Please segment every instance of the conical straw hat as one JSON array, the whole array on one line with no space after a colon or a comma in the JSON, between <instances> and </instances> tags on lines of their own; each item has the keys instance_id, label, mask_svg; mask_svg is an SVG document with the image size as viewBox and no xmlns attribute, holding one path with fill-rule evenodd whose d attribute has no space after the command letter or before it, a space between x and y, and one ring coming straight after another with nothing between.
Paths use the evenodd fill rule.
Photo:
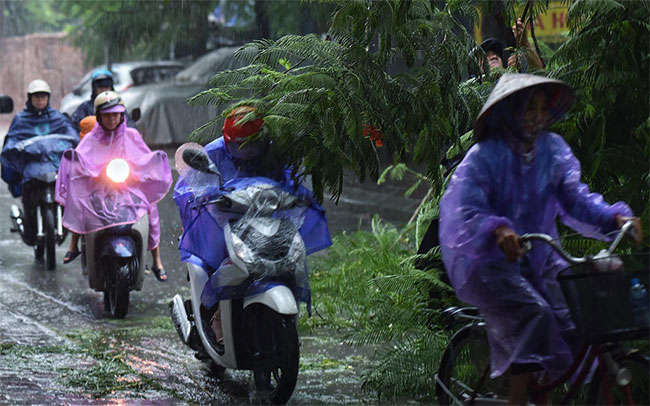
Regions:
<instances>
[{"instance_id":1,"label":"conical straw hat","mask_svg":"<svg viewBox=\"0 0 650 406\"><path fill-rule=\"evenodd\" d=\"M565 82L558 80L536 75L526 74L505 73L498 81L478 115L475 124L474 135L477 140L482 138L485 125L485 120L490 114L493 108L499 103L518 92L530 89L534 87L543 87L547 88L549 97L548 104L548 121L546 125L549 126L563 117L569 110L573 104L575 97L573 89Z\"/></svg>"}]
</instances>

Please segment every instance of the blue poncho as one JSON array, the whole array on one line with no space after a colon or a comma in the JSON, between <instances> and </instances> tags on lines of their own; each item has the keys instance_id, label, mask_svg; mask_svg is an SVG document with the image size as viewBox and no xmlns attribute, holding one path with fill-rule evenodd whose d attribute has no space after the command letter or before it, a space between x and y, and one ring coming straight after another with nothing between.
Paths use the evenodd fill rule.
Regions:
<instances>
[{"instance_id":1,"label":"blue poncho","mask_svg":"<svg viewBox=\"0 0 650 406\"><path fill-rule=\"evenodd\" d=\"M179 208L184 230L179 242L179 250L182 261L193 263L200 266L211 274L211 279L216 279L216 271L228 255L224 239L224 234L217 217L206 208L193 208L192 198L218 193L219 186L213 178L211 183L208 176L202 191L190 185L180 176L174 190L174 198ZM309 196L311 204L303 213L304 219L299 230L304 242L308 255L332 245L324 210L315 200L309 190L302 186L295 187L289 176L288 170L274 176L284 190L295 195ZM226 148L222 137L205 146L206 151L228 185L234 187L248 183L250 178L261 175L256 170L254 162L236 162ZM225 298L211 288L213 284L209 280L202 295L202 304L209 309L221 298ZM308 285L300 293L298 299L308 303L310 296Z\"/></svg>"},{"instance_id":2,"label":"blue poncho","mask_svg":"<svg viewBox=\"0 0 650 406\"><path fill-rule=\"evenodd\" d=\"M63 114L49 106L39 114L34 111L27 102L25 109L17 114L13 119L5 139L0 163L2 164L2 178L8 185L10 191L15 198L22 195L21 185L36 176L50 169L57 171L61 153L66 149L75 146L79 139L78 134L68 120ZM31 153L23 153L24 149L19 145L21 141L37 136L45 136L51 134L58 134L68 136L69 142L62 137L54 138L37 148L44 153L39 157Z\"/></svg>"}]
</instances>

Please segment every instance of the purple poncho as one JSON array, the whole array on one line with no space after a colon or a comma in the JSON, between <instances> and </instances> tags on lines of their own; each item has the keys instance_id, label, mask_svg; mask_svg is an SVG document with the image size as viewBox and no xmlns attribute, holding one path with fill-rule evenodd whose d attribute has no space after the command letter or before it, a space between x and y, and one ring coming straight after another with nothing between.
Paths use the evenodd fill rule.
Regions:
<instances>
[{"instance_id":1,"label":"purple poncho","mask_svg":"<svg viewBox=\"0 0 650 406\"><path fill-rule=\"evenodd\" d=\"M629 207L622 202L608 205L599 194L590 193L586 185L580 182L580 165L567 144L559 135L547 132L541 134L533 151L533 158L529 163L504 140L492 138L478 143L471 148L455 172L441 201L441 223L439 232L443 259L452 284L461 300L479 307L487 321L489 338L492 350L492 378L501 374L513 363L536 363L552 374L563 372L572 362L571 350L561 336L562 332L572 328L571 321L555 280L557 273L567 265L550 247L544 245L531 251L527 258L515 264L505 263L505 254L497 247L493 231L500 226L510 227L518 233L544 233L557 237L556 217L560 216L563 222L586 236L599 237L615 228L614 218L615 214L632 215Z\"/></svg>"},{"instance_id":2,"label":"purple poncho","mask_svg":"<svg viewBox=\"0 0 650 406\"><path fill-rule=\"evenodd\" d=\"M61 161L56 187L56 201L65 207L63 222L64 226L75 233L83 234L122 224L136 223L143 215L148 213L150 225L148 247L149 251L158 246L160 239L160 225L156 205L168 192L172 182L171 170L165 152L161 151L151 151L137 130L128 128L123 121L115 131L106 131L98 123L81 141L75 150L68 150ZM125 184L119 188L105 178L105 167L114 158L122 158L129 164L130 174Z\"/></svg>"},{"instance_id":3,"label":"purple poncho","mask_svg":"<svg viewBox=\"0 0 650 406\"><path fill-rule=\"evenodd\" d=\"M546 116L536 116L545 128L563 117L570 108L574 99L573 91L565 82L534 75L506 73L499 79L476 120L474 135L479 141L469 151L454 173L440 204L440 247L447 272L459 299L478 307L485 318L491 353L491 374L493 378L502 374L513 364L530 365L529 370L542 370L553 378L562 373L572 364L575 339L575 327L555 276L568 265L547 245L539 244L516 263L507 263L503 252L498 248L493 231L501 225L513 229L517 234L542 233L557 237L556 220L559 215L563 223L586 236L600 238L615 229L615 214L630 216L632 211L625 203L607 204L599 194L591 193L581 181L580 165L567 144L559 135L542 131L536 138L524 133L524 114L533 95L540 91L546 94ZM528 121L526 129L535 121Z\"/></svg>"}]
</instances>

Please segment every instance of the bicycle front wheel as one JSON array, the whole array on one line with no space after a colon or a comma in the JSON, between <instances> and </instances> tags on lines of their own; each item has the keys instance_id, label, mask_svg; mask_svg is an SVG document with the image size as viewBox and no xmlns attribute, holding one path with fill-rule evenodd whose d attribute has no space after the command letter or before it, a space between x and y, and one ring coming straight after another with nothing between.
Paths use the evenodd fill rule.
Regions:
<instances>
[{"instance_id":1,"label":"bicycle front wheel","mask_svg":"<svg viewBox=\"0 0 650 406\"><path fill-rule=\"evenodd\" d=\"M509 389L509 377L508 372L494 379L490 379L490 350L486 331L483 325L470 325L462 328L453 336L444 353L439 368L436 387L438 397L442 405L491 404L507 404Z\"/></svg>"},{"instance_id":2,"label":"bicycle front wheel","mask_svg":"<svg viewBox=\"0 0 650 406\"><path fill-rule=\"evenodd\" d=\"M624 374L619 374L625 379L631 379L627 385L621 385L616 382L616 377L608 376L605 385L599 371L596 372L589 387L589 395L588 402L592 405L650 405L650 399L649 385L650 379L650 359L645 355L638 353L634 353L615 359L620 369L625 369Z\"/></svg>"}]
</instances>

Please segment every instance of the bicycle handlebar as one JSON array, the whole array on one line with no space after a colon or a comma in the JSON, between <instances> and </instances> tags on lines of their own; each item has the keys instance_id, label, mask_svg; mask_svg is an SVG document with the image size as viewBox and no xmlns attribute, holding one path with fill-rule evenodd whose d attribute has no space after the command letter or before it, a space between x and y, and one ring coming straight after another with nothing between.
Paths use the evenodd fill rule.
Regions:
<instances>
[{"instance_id":1,"label":"bicycle handlebar","mask_svg":"<svg viewBox=\"0 0 650 406\"><path fill-rule=\"evenodd\" d=\"M530 243L533 240L539 240L549 245L562 257L570 263L574 265L583 264L588 262L592 259L591 256L581 257L574 257L569 254L549 235L541 233L530 233L520 236L519 241L523 244L523 248L525 253L531 250L532 247ZM630 236L634 237L634 222L630 220L625 223L621 228L621 230L615 239L607 250L607 253L611 255L626 234L630 234Z\"/></svg>"}]
</instances>

